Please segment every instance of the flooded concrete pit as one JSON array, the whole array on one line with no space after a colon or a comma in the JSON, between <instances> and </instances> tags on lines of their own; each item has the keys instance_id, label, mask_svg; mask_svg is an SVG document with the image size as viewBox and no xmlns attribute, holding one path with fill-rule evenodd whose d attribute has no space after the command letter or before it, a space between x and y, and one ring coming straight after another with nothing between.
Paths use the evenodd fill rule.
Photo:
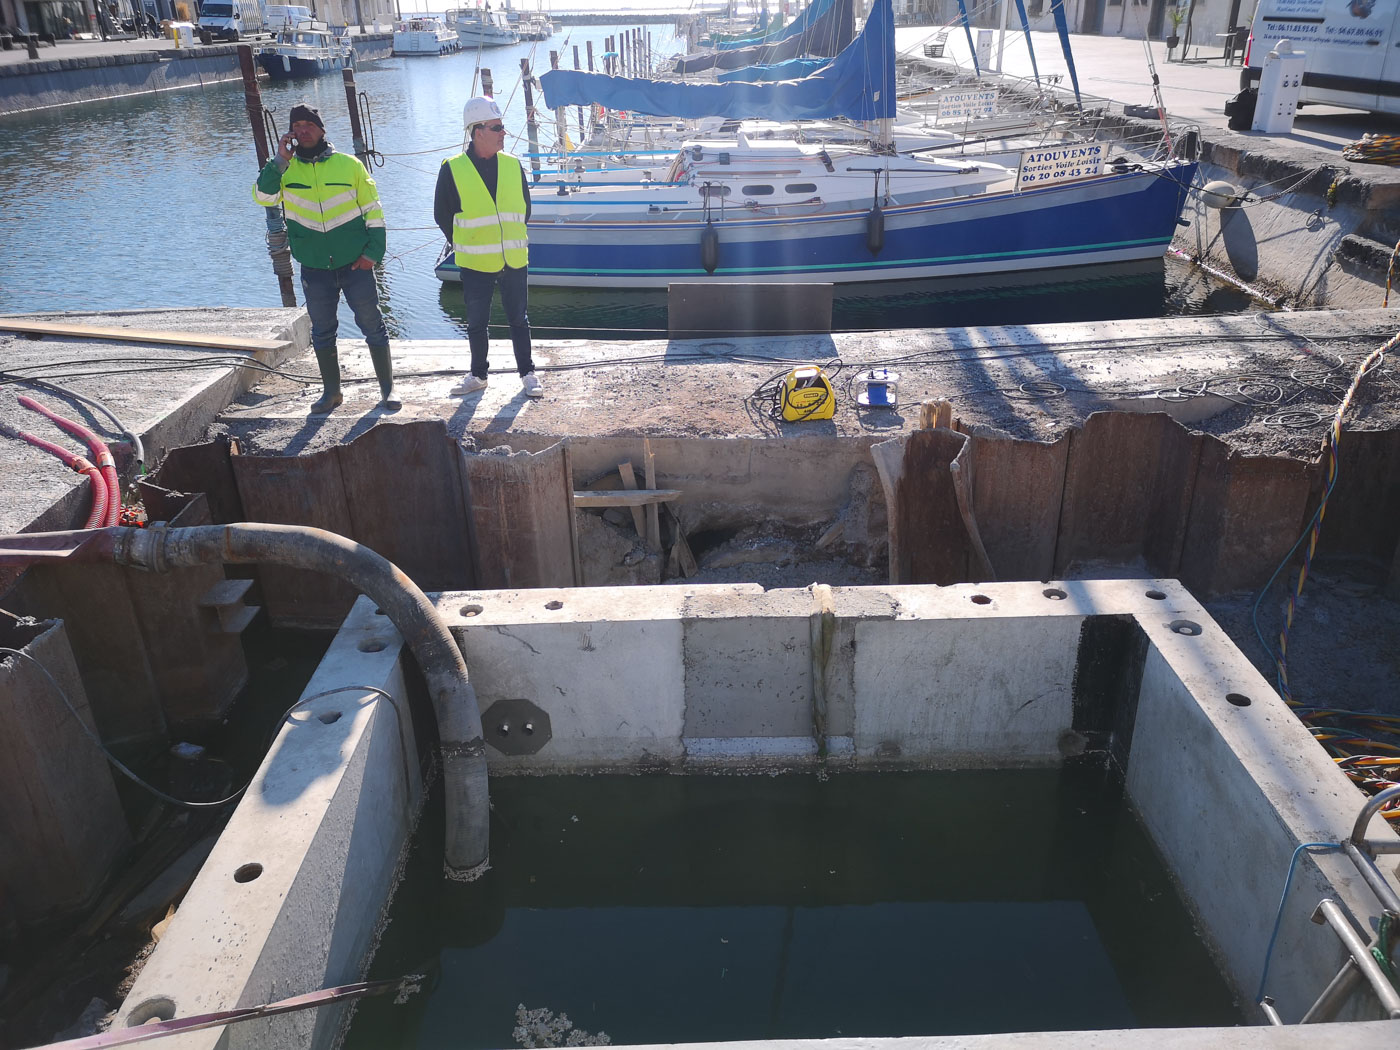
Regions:
<instances>
[{"instance_id":1,"label":"flooded concrete pit","mask_svg":"<svg viewBox=\"0 0 1400 1050\"><path fill-rule=\"evenodd\" d=\"M813 583L863 586L834 592L833 626L852 633L930 602L966 613L1004 612L1010 600L1063 615L1078 603L1089 576L1180 578L1189 590L1152 583L1203 624L1215 613L1258 670L1232 650L1230 675L1247 675L1256 715L1273 669L1253 637L1248 607L1316 509L1325 481L1317 452L1354 365L1392 334L1389 312L1324 311L1216 318L649 344L539 343L547 398L527 402L508 373L472 400L447 397L465 360L462 343L396 343L399 373L438 373L402 380L403 411L373 412L372 386L347 385L347 404L328 418L306 418L315 387L274 375L255 384L224 364L218 374L248 390L223 412L156 385L171 407L143 416L149 396L135 385L121 394L147 434L178 419L187 443L207 424L212 443L166 447L146 492L148 504L212 522L263 520L318 525L370 545L440 599L465 650L481 702L561 693L526 672L550 647L533 634L537 610L581 652L615 652L611 699L588 718L612 717L611 704L667 695L680 707L647 716L648 742L620 741L600 722L579 729L583 769L692 769L810 761L816 745L798 723L811 706L814 591L780 590ZM353 835L322 858L324 812L302 786L239 808L222 859L268 839L255 814L286 820L292 801L311 862L269 881L269 862L234 892L253 895L284 884L293 903L269 912L263 931L236 929L240 944L271 936L272 950L213 951L227 978L189 1003L260 1002L350 978L367 964L374 933L356 924L382 909L420 792L404 785L405 754L431 751L429 726L401 738L369 699L308 714L338 713L349 768L329 767L314 794ZM1364 382L1341 439L1342 468L1290 647L1290 682L1311 704L1400 711L1394 685L1400 620L1385 590L1397 543L1394 379L1387 362ZM140 572L109 570L131 612L99 618L74 586L23 580L1 605L18 613L64 617L98 724L121 725L121 738L149 747L182 724L225 717L227 694L195 702L150 670L180 656L229 681L240 672L177 638L169 624L198 612L215 578L182 583L164 620L151 620ZM378 622L348 635L354 592L327 577L261 566L245 599L279 626L343 631L306 696L344 672L406 698L394 632ZM881 363L901 373L899 409L879 416L855 410L844 388L832 422L776 424L744 396L793 362L840 357L851 371ZM760 623L802 624L782 659L796 698L780 717L711 730L687 719L726 718L730 705L700 698L725 676L749 676L736 655L766 652L750 623L725 626L700 608L758 602ZM1008 761L971 746L933 760L897 735L858 743L849 685L828 681L830 761L969 766ZM1282 704L1265 710L1289 757L1265 760L1271 796L1281 767L1313 786L1281 789L1294 806L1338 773ZM26 452L8 466L65 491L9 507L13 529L68 526L82 513L80 488ZM633 463L636 487L678 491L653 523L624 506L575 508L576 493L618 493L620 462ZM1259 916L1245 936L1201 920L1218 959L1248 943L1221 967L1246 1010ZM1274 908L1291 845L1270 840L1259 855L1251 909ZM1142 801L1134 802L1194 913L1209 912L1170 847ZM672 645L686 647L680 682L618 688L637 663L670 666ZM628 657L620 625L660 608L678 619ZM179 909L191 924L253 914L194 896ZM354 901L328 904L326 879L344 880L347 863L367 876ZM958 429L922 429L920 402L948 398ZM315 375L303 336L275 356L290 374ZM389 824L360 830L360 782L370 784ZM1020 645L992 639L976 624L953 651L983 654ZM307 947L336 954L300 963L296 982L266 967ZM55 361L87 349L16 339L10 345ZM332 1037L336 1017L290 1031L290 1046ZM1275 637L1286 581L1260 611L1265 637ZM342 344L346 374L370 375L364 347ZM1364 798L1341 780L1334 823ZM1290 1002L1316 998L1312 973L1297 976ZM142 982L124 1009L169 995ZM1334 831L1284 822L1294 843ZM380 758L356 768L366 724ZM285 738L258 776L276 783ZM556 742L571 736L569 717L551 710ZM1030 763L1059 762L1062 726L1053 752L1035 752ZM490 750L493 773L523 765ZM271 1020L236 1038L273 1039ZM860 659L855 632L833 650ZM671 587L592 590L595 585L663 583ZM262 975L239 984L233 970L246 964ZM1298 936L1314 935L1299 900ZM129 641L93 651L101 633ZM1068 642L1070 680L1080 645Z\"/></svg>"}]
</instances>

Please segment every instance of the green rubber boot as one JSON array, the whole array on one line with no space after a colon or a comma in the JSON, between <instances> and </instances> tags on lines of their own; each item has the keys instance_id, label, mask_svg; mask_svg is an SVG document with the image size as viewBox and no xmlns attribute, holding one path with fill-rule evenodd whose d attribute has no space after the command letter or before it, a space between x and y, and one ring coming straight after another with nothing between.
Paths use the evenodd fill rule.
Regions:
<instances>
[{"instance_id":1,"label":"green rubber boot","mask_svg":"<svg viewBox=\"0 0 1400 1050\"><path fill-rule=\"evenodd\" d=\"M390 346L368 346L381 394L380 406L388 410L398 410L402 405L394 387Z\"/></svg>"},{"instance_id":2,"label":"green rubber boot","mask_svg":"<svg viewBox=\"0 0 1400 1050\"><path fill-rule=\"evenodd\" d=\"M342 403L341 382L337 350L335 345L324 349L315 347L315 354L323 385L323 395L311 406L310 415L323 415L332 411Z\"/></svg>"}]
</instances>

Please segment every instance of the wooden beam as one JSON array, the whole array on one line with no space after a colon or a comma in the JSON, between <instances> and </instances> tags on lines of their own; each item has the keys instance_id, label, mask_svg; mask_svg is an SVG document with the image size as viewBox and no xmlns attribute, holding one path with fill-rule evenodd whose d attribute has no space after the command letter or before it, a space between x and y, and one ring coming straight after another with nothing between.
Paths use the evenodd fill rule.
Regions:
<instances>
[{"instance_id":1,"label":"wooden beam","mask_svg":"<svg viewBox=\"0 0 1400 1050\"><path fill-rule=\"evenodd\" d=\"M256 352L276 351L287 345L291 340L271 340L191 332L163 331L52 322L28 321L12 318L0 318L0 331L5 331L135 343L171 345L201 348Z\"/></svg>"},{"instance_id":2,"label":"wooden beam","mask_svg":"<svg viewBox=\"0 0 1400 1050\"><path fill-rule=\"evenodd\" d=\"M625 488L629 490L637 490L638 487L633 466L629 461L623 461L617 468ZM632 507L631 514L637 534L641 538L645 538L644 514L638 505L628 505Z\"/></svg>"},{"instance_id":3,"label":"wooden beam","mask_svg":"<svg viewBox=\"0 0 1400 1050\"><path fill-rule=\"evenodd\" d=\"M625 490L575 490L573 495L575 508L623 507L638 508L651 504L673 501L679 498L682 494L681 490L661 489L654 490L640 489Z\"/></svg>"},{"instance_id":4,"label":"wooden beam","mask_svg":"<svg viewBox=\"0 0 1400 1050\"><path fill-rule=\"evenodd\" d=\"M661 551L661 542L659 522L659 507L655 504L649 504L646 508L646 540L654 550ZM657 489L654 457L649 444L649 439L644 439L644 473L647 489L655 491Z\"/></svg>"}]
</instances>

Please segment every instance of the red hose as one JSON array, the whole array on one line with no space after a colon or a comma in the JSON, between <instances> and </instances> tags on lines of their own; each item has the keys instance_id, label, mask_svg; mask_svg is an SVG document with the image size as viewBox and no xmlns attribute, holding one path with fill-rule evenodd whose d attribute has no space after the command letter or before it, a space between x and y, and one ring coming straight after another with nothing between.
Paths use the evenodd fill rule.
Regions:
<instances>
[{"instance_id":1,"label":"red hose","mask_svg":"<svg viewBox=\"0 0 1400 1050\"><path fill-rule=\"evenodd\" d=\"M79 471L86 475L91 483L92 499L89 515L84 526L85 529L93 529L101 526L107 515L109 499L108 492L101 472L84 459L80 461L86 466Z\"/></svg>"},{"instance_id":2,"label":"red hose","mask_svg":"<svg viewBox=\"0 0 1400 1050\"><path fill-rule=\"evenodd\" d=\"M17 400L23 406L38 412L67 432L85 442L88 446L105 482L106 494L106 511L103 526L116 526L121 508L120 482L110 450L96 434L85 426L61 416L26 396L19 396Z\"/></svg>"},{"instance_id":3,"label":"red hose","mask_svg":"<svg viewBox=\"0 0 1400 1050\"><path fill-rule=\"evenodd\" d=\"M71 469L88 477L91 485L91 507L84 528L89 529L104 526L109 511L110 497L107 483L102 472L84 457L76 455L63 447L24 431L15 430L15 434L30 444L55 456Z\"/></svg>"}]
</instances>

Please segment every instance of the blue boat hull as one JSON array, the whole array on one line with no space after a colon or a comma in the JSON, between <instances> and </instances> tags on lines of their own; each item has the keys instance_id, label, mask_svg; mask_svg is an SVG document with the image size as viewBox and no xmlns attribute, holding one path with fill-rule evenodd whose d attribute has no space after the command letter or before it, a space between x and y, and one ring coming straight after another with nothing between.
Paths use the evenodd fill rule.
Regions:
<instances>
[{"instance_id":1,"label":"blue boat hull","mask_svg":"<svg viewBox=\"0 0 1400 1050\"><path fill-rule=\"evenodd\" d=\"M720 240L718 268L707 274L701 260L702 222L553 222L537 214L529 226L530 278L533 285L572 287L664 287L676 281L735 280L762 283L846 283L1024 271L1161 257L1171 241L1197 166L1183 163L1164 169L1133 172L1024 191L884 208L885 240L877 256L868 247L866 212L776 218L734 209L714 216ZM442 280L460 280L450 257L437 267Z\"/></svg>"},{"instance_id":2,"label":"blue boat hull","mask_svg":"<svg viewBox=\"0 0 1400 1050\"><path fill-rule=\"evenodd\" d=\"M337 57L313 60L265 52L258 55L258 60L271 80L285 80L316 76L337 72L351 65L350 59Z\"/></svg>"}]
</instances>

